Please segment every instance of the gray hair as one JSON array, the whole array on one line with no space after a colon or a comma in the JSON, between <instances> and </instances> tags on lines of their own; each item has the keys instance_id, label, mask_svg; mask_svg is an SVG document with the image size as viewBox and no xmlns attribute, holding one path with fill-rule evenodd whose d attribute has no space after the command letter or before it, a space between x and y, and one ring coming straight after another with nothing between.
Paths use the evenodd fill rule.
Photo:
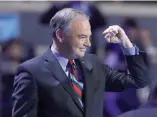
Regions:
<instances>
[{"instance_id":1,"label":"gray hair","mask_svg":"<svg viewBox=\"0 0 157 117\"><path fill-rule=\"evenodd\" d=\"M56 38L56 31L59 29L63 30L66 34L69 34L69 30L68 29L70 28L72 20L78 16L80 15L83 16L89 20L89 17L85 14L82 12L72 8L65 8L59 11L51 18L50 22L50 26L52 34L52 37L55 38Z\"/></svg>"}]
</instances>

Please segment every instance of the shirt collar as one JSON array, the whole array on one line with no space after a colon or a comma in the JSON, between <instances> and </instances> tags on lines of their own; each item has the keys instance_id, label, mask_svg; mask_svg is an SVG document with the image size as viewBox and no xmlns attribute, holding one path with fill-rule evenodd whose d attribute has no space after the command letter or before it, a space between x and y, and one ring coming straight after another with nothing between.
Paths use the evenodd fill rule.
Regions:
<instances>
[{"instance_id":1,"label":"shirt collar","mask_svg":"<svg viewBox=\"0 0 157 117\"><path fill-rule=\"evenodd\" d=\"M61 56L57 51L58 50L54 50L56 49L52 46L51 45L51 50L54 55L58 61L64 71L66 71L67 65L69 60Z\"/></svg>"}]
</instances>

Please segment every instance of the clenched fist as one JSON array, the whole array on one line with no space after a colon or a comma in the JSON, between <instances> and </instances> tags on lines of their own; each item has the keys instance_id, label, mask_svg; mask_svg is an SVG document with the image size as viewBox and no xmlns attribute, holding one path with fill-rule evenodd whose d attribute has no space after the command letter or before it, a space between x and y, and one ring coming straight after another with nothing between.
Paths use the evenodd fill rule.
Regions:
<instances>
[{"instance_id":1,"label":"clenched fist","mask_svg":"<svg viewBox=\"0 0 157 117\"><path fill-rule=\"evenodd\" d=\"M132 48L133 46L129 39L122 28L121 27L117 25L112 25L114 26L110 26L102 33L105 34L105 38L107 39L107 42L112 43L118 43L122 44L125 48Z\"/></svg>"}]
</instances>

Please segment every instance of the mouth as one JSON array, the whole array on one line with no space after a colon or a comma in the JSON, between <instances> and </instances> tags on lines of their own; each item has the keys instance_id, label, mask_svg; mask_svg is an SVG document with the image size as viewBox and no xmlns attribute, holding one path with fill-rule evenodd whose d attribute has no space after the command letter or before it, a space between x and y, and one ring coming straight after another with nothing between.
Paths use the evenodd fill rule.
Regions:
<instances>
[{"instance_id":1,"label":"mouth","mask_svg":"<svg viewBox=\"0 0 157 117\"><path fill-rule=\"evenodd\" d=\"M85 49L80 49L81 52L85 52L87 50Z\"/></svg>"}]
</instances>

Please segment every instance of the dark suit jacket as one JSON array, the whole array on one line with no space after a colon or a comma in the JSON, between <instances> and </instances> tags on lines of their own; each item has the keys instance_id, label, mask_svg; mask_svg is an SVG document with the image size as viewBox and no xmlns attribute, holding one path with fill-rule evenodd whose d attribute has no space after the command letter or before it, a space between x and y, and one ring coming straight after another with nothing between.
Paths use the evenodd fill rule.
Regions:
<instances>
[{"instance_id":1,"label":"dark suit jacket","mask_svg":"<svg viewBox=\"0 0 157 117\"><path fill-rule=\"evenodd\" d=\"M130 70L131 75L123 73L119 73L119 72L108 67L101 63L95 55L87 54L80 60L79 60L83 70L84 80L84 97L83 95L84 108L82 108L74 92L70 82L70 78L68 78L62 69L60 65L49 48L43 55L36 57L21 64L18 69L15 77L14 84L14 89L12 97L13 101L12 116L15 117L103 117L103 95L104 89L107 91L121 91L127 87L137 87L135 88L143 87L147 84L147 80L145 77L146 70L145 59L145 54L136 55L132 56L126 56L126 60L128 64L129 72Z\"/></svg>"}]
</instances>

